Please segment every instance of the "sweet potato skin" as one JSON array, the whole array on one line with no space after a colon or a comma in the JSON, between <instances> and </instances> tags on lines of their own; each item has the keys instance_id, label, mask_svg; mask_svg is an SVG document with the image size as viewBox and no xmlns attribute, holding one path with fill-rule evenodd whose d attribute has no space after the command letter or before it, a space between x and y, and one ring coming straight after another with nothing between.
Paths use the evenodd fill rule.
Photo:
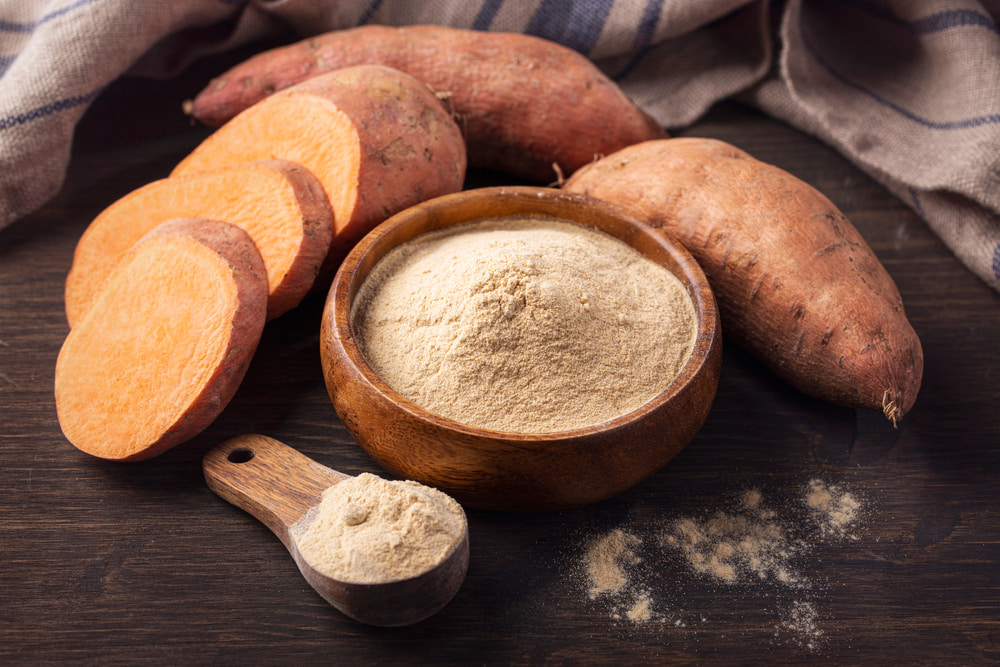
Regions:
<instances>
[{"instance_id":1,"label":"sweet potato skin","mask_svg":"<svg viewBox=\"0 0 1000 667\"><path fill-rule=\"evenodd\" d=\"M60 424L68 440L82 451L100 458L121 461L137 461L154 457L192 438L208 426L229 403L243 379L258 345L265 323L267 307L267 279L262 259L250 237L239 227L220 221L186 218L166 221L137 242L104 283L92 307L68 334L57 359L55 378L55 398ZM130 262L140 260L158 240L168 236L185 237L211 250L227 268L236 289L237 305L224 325L227 347L218 365L201 385L199 393L179 412L169 415L170 423L150 439L143 440L137 433L124 432L120 424L131 418L140 421L149 420L153 408L139 401L122 400L114 412L101 412L89 401L88 384L94 385L88 370L96 366L113 367L120 359L92 358L82 338L95 336L112 341L123 333L119 330L110 331L108 322L117 319L135 321L127 310L137 296L144 302L148 299L131 288L137 277ZM120 373L154 384L161 383L163 395L182 389L165 383L158 373L144 369L145 354L133 367L119 368ZM150 355L176 355L171 358L179 364L189 350L171 348L167 345L150 351ZM160 330L150 333L150 340L169 343L172 318L165 317L166 336ZM100 387L103 392L114 391L119 382L127 385L127 380L113 375ZM152 307L169 313L171 308L185 309L189 304L151 303ZM141 321L138 327L123 334L133 337L145 333ZM122 346L111 344L106 351L111 357L119 354ZM175 271L186 271L183 257L176 257ZM121 318L108 317L111 310L120 310Z\"/></svg>"},{"instance_id":2,"label":"sweet potato skin","mask_svg":"<svg viewBox=\"0 0 1000 667\"><path fill-rule=\"evenodd\" d=\"M474 31L440 26L423 25L396 27L371 25L328 33L259 54L214 79L184 109L206 125L217 126L266 96L324 72L365 63L386 65L409 73L435 90L459 121L468 145L470 166L501 171L536 183L557 181L556 163L565 175L602 155L641 141L666 136L662 127L632 102L620 88L583 55L548 40L522 34Z\"/></svg>"},{"instance_id":3,"label":"sweet potato skin","mask_svg":"<svg viewBox=\"0 0 1000 667\"><path fill-rule=\"evenodd\" d=\"M323 184L334 211L335 233L327 269L367 232L394 213L427 199L460 190L464 184L467 162L466 145L458 126L428 87L411 76L393 68L375 65L362 65L341 69L311 78L272 96L236 116L210 136L175 167L173 176L216 166L224 156L227 143L244 143L245 151L260 151L260 155L246 154L251 158L273 155L276 150L267 140L247 142L247 127L270 114L280 117L281 105L299 96L324 100L350 121L360 146L360 157L355 182L345 183L311 164L300 147L273 156L298 162L312 171ZM312 143L323 147L324 137L315 136ZM342 193L353 192L351 201Z\"/></svg>"},{"instance_id":4,"label":"sweet potato skin","mask_svg":"<svg viewBox=\"0 0 1000 667\"><path fill-rule=\"evenodd\" d=\"M882 411L894 423L912 408L922 380L923 356L920 340L906 317L902 300L894 281L852 223L824 195L787 172L767 164L720 140L693 138L673 138L631 146L579 170L564 183L564 189L616 202L685 244L704 269L719 303L723 328L729 336L798 390L834 403Z\"/></svg>"}]
</instances>

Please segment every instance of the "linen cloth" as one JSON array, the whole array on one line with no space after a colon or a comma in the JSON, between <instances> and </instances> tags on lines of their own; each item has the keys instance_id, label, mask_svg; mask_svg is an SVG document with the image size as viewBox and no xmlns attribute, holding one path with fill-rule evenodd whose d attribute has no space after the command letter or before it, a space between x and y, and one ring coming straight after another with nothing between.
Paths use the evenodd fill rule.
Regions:
<instances>
[{"instance_id":1,"label":"linen cloth","mask_svg":"<svg viewBox=\"0 0 1000 667\"><path fill-rule=\"evenodd\" d=\"M996 290L1000 286L1000 0L424 0L0 0L0 229L43 205L61 186L70 155L74 128L89 105L110 82L123 75L169 76L202 55L290 28L303 36L370 23L397 25L428 23L475 29L531 33L569 46L591 58L641 106L670 130L695 122L715 101L734 97L824 141L914 209L969 269Z\"/></svg>"}]
</instances>

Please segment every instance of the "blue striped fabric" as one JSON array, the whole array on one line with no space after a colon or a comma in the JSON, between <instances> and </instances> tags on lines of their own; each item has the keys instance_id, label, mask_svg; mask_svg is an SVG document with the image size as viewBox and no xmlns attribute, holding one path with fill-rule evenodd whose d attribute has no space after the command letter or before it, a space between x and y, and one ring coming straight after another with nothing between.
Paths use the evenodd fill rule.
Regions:
<instances>
[{"instance_id":1,"label":"blue striped fabric","mask_svg":"<svg viewBox=\"0 0 1000 667\"><path fill-rule=\"evenodd\" d=\"M9 21L4 20L0 17L0 32L13 32L28 33L32 32L41 25L75 10L83 6L102 1L100 0L75 0L77 1L59 9L45 14L35 21L26 23Z\"/></svg>"},{"instance_id":2,"label":"blue striped fabric","mask_svg":"<svg viewBox=\"0 0 1000 667\"><path fill-rule=\"evenodd\" d=\"M0 19L0 32L21 33L31 33L35 28L38 23L17 23Z\"/></svg>"},{"instance_id":3,"label":"blue striped fabric","mask_svg":"<svg viewBox=\"0 0 1000 667\"><path fill-rule=\"evenodd\" d=\"M950 9L938 11L916 20L907 20L901 17L890 8L881 3L870 0L836 0L837 3L862 11L871 16L906 27L916 34L930 34L949 30L954 28L971 27L983 27L998 33L998 27L994 20L986 12L969 9Z\"/></svg>"},{"instance_id":4,"label":"blue striped fabric","mask_svg":"<svg viewBox=\"0 0 1000 667\"><path fill-rule=\"evenodd\" d=\"M88 104L94 100L105 87L100 87L88 93L56 100L24 112L0 118L0 131L5 130L37 120L68 109Z\"/></svg>"},{"instance_id":5,"label":"blue striped fabric","mask_svg":"<svg viewBox=\"0 0 1000 667\"><path fill-rule=\"evenodd\" d=\"M974 27L982 27L996 33L1000 34L996 23L988 15L978 12L967 10L951 10L940 12L909 23L917 34L928 34L950 30L955 28Z\"/></svg>"},{"instance_id":6,"label":"blue striped fabric","mask_svg":"<svg viewBox=\"0 0 1000 667\"><path fill-rule=\"evenodd\" d=\"M911 205L920 217L924 217L926 213L923 208L919 190L911 186L907 188L910 198Z\"/></svg>"},{"instance_id":7,"label":"blue striped fabric","mask_svg":"<svg viewBox=\"0 0 1000 667\"><path fill-rule=\"evenodd\" d=\"M474 30L489 30L492 26L494 20L501 7L504 5L504 0L484 0L476 16L469 27Z\"/></svg>"},{"instance_id":8,"label":"blue striped fabric","mask_svg":"<svg viewBox=\"0 0 1000 667\"><path fill-rule=\"evenodd\" d=\"M383 5L383 0L370 0L370 4L368 6L363 12L357 23L359 25L364 25L370 23L375 13Z\"/></svg>"},{"instance_id":9,"label":"blue striped fabric","mask_svg":"<svg viewBox=\"0 0 1000 667\"><path fill-rule=\"evenodd\" d=\"M584 54L588 54L595 46L601 35L606 20L615 3L614 0L542 0L527 26L526 33L560 43Z\"/></svg>"},{"instance_id":10,"label":"blue striped fabric","mask_svg":"<svg viewBox=\"0 0 1000 667\"><path fill-rule=\"evenodd\" d=\"M55 99L25 110L0 117L0 132L44 118L63 111L87 105L94 100L105 87L103 85L83 93ZM0 19L0 37L4 33L17 33L30 34L54 20L63 18L72 19L72 12L109 0L76 0L76 1L42 15L34 21L22 22ZM17 58L17 54L0 56L0 80ZM238 9L246 6L251 0L212 0L217 4ZM382 0L375 0L372 6L372 12L380 4Z\"/></svg>"},{"instance_id":11,"label":"blue striped fabric","mask_svg":"<svg viewBox=\"0 0 1000 667\"><path fill-rule=\"evenodd\" d=\"M586 55L590 53L600 39L610 13L616 4L616 0L587 0L581 3L570 0L543 0L535 10L524 32L564 44ZM666 0L645 0L645 5L639 22L635 27L634 45L626 65L617 72L611 73L616 80L624 79L649 52L655 40L655 31L664 7ZM468 27L474 30L489 30L494 28L494 22L501 8L506 4L506 0L483 0L475 17Z\"/></svg>"},{"instance_id":12,"label":"blue striped fabric","mask_svg":"<svg viewBox=\"0 0 1000 667\"><path fill-rule=\"evenodd\" d=\"M664 6L664 0L648 0L636 30L635 44L629 61L625 67L615 74L615 80L620 81L625 79L643 59L647 56L654 41L655 30Z\"/></svg>"},{"instance_id":13,"label":"blue striped fabric","mask_svg":"<svg viewBox=\"0 0 1000 667\"><path fill-rule=\"evenodd\" d=\"M842 83L862 93L886 108L909 120L931 129L938 130L956 130L972 128L984 125L1000 123L1000 112L947 121L937 121L920 115L900 104L890 100L870 88L858 83L844 74L831 64L817 48L809 33L808 27L800 22L799 30L803 43L817 63L824 67L829 73Z\"/></svg>"},{"instance_id":14,"label":"blue striped fabric","mask_svg":"<svg viewBox=\"0 0 1000 667\"><path fill-rule=\"evenodd\" d=\"M102 1L103 0L76 0L75 2L45 14L35 21L27 22L18 22L6 20L0 17L0 32L25 33L30 33L37 29L40 25L71 12L83 6ZM233 7L245 7L251 0L213 0L214 2Z\"/></svg>"}]
</instances>

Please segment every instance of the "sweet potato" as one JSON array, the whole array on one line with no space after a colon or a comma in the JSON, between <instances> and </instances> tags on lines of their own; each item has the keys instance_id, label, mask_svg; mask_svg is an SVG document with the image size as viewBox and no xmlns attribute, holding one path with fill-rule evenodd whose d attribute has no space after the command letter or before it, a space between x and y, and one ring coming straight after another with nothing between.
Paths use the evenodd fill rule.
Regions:
<instances>
[{"instance_id":1,"label":"sweet potato","mask_svg":"<svg viewBox=\"0 0 1000 667\"><path fill-rule=\"evenodd\" d=\"M341 249L357 241L374 226L396 212L427 199L462 189L466 167L465 143L457 126L428 87L403 72L380 66L360 66L340 70L316 77L276 94L243 111L204 140L172 172L175 176L239 161L275 157L299 163L316 175L325 189L334 211L335 245Z\"/></svg>"},{"instance_id":2,"label":"sweet potato","mask_svg":"<svg viewBox=\"0 0 1000 667\"><path fill-rule=\"evenodd\" d=\"M858 231L823 194L790 174L719 140L693 138L673 138L631 146L579 170L563 185L566 190L616 202L681 241L702 265L717 297L724 331L781 377L805 393L839 404L882 411L894 423L911 409L922 381L923 357L920 340L907 319L897 286Z\"/></svg>"},{"instance_id":3,"label":"sweet potato","mask_svg":"<svg viewBox=\"0 0 1000 667\"><path fill-rule=\"evenodd\" d=\"M206 125L217 126L274 92L330 70L361 64L380 64L402 70L425 82L445 100L462 127L468 145L470 165L500 171L541 183L556 181L555 163L566 175L602 154L645 140L666 136L662 127L642 111L585 56L553 42L524 34L484 32L428 25L393 27L370 25L332 32L258 54L211 81L184 109Z\"/></svg>"},{"instance_id":4,"label":"sweet potato","mask_svg":"<svg viewBox=\"0 0 1000 667\"><path fill-rule=\"evenodd\" d=\"M273 318L296 306L310 290L330 248L333 231L333 215L324 191L316 178L301 166L286 161L264 160L173 178L160 179L135 190L113 203L95 218L78 241L72 265L66 280L65 301L67 318L71 327L82 316L102 282L121 258L138 239L161 223L176 217L201 217L229 222L243 228L255 242L265 263L269 284L268 317Z\"/></svg>"},{"instance_id":5,"label":"sweet potato","mask_svg":"<svg viewBox=\"0 0 1000 667\"><path fill-rule=\"evenodd\" d=\"M101 285L91 305L68 334L58 356L55 374L55 397L59 422L67 439L80 450L101 458L124 461L150 458L193 437L211 423L231 399L240 384L258 344L265 323L267 303L267 281L263 261L252 239L241 229L228 223L198 219L180 219L165 222L135 244Z\"/></svg>"}]
</instances>

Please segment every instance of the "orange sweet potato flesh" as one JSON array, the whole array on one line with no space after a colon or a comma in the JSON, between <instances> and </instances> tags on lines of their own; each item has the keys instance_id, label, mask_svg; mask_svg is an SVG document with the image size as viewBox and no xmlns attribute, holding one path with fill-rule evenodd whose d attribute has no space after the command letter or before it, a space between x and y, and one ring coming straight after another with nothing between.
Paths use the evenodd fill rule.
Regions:
<instances>
[{"instance_id":1,"label":"orange sweet potato flesh","mask_svg":"<svg viewBox=\"0 0 1000 667\"><path fill-rule=\"evenodd\" d=\"M336 248L343 250L392 214L427 199L461 190L466 172L466 147L459 128L427 86L403 72L379 65L346 68L310 79L266 99L240 113L208 137L177 165L172 174L179 175L241 161L275 157L299 163L319 178L334 210Z\"/></svg>"},{"instance_id":2,"label":"orange sweet potato flesh","mask_svg":"<svg viewBox=\"0 0 1000 667\"><path fill-rule=\"evenodd\" d=\"M894 424L911 409L921 384L923 361L921 342L907 318L897 286L855 227L824 195L787 172L757 160L726 142L697 138L673 138L631 146L579 170L564 185L566 190L616 202L683 243L704 268L718 301L725 332L792 385L806 393L839 404L882 411Z\"/></svg>"},{"instance_id":3,"label":"orange sweet potato flesh","mask_svg":"<svg viewBox=\"0 0 1000 667\"><path fill-rule=\"evenodd\" d=\"M333 214L321 184L309 171L290 161L262 160L184 176L157 180L133 191L112 204L93 220L78 242L66 281L65 300L67 319L71 327L82 317L102 282L136 241L163 222L178 217L195 217L227 221L244 229L255 242L265 263L269 285L268 318L274 318L296 306L311 289L330 248L333 232Z\"/></svg>"},{"instance_id":4,"label":"orange sweet potato flesh","mask_svg":"<svg viewBox=\"0 0 1000 667\"><path fill-rule=\"evenodd\" d=\"M71 329L58 355L55 374L55 397L59 423L67 439L80 450L97 457L121 462L151 458L195 436L212 422L232 398L244 376L264 329L267 307L267 281L263 261L250 237L242 229L225 222L197 219L178 219L163 223L138 242L114 268L75 327Z\"/></svg>"},{"instance_id":5,"label":"orange sweet potato flesh","mask_svg":"<svg viewBox=\"0 0 1000 667\"><path fill-rule=\"evenodd\" d=\"M471 166L498 170L536 183L557 181L553 163L566 175L599 156L642 141L665 136L664 129L631 101L620 88L583 55L547 40L523 34L484 32L429 25L394 27L371 25L328 33L258 54L212 80L184 109L206 125L217 126L274 92L335 69L362 64L380 64L399 69L425 82L443 98L465 133Z\"/></svg>"}]
</instances>

